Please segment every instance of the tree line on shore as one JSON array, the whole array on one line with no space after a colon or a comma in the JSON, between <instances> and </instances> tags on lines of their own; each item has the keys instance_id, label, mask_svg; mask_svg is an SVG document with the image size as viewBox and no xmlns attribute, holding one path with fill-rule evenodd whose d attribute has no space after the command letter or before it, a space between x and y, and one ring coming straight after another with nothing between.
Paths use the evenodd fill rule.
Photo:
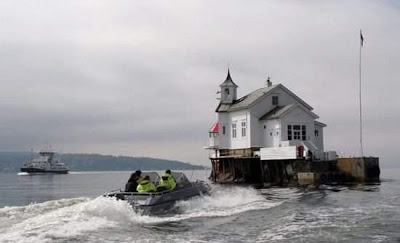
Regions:
<instances>
[{"instance_id":1,"label":"tree line on shore","mask_svg":"<svg viewBox=\"0 0 400 243\"><path fill-rule=\"evenodd\" d=\"M182 162L174 160L169 160L156 158L144 157L115 156L111 155L88 154L56 154L56 158L65 163L69 166L71 171L113 171L134 170L138 169L143 170L163 170L167 169L176 170L181 170L206 169L206 166L193 165L187 162ZM38 157L38 153L24 152L0 152L0 172L17 172L25 161Z\"/></svg>"}]
</instances>

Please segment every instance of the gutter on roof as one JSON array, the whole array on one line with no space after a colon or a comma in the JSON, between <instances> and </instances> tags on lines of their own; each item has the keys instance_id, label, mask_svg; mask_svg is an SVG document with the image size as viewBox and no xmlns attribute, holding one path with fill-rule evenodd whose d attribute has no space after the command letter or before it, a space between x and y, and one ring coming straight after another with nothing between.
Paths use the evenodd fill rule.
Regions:
<instances>
[{"instance_id":1,"label":"gutter on roof","mask_svg":"<svg viewBox=\"0 0 400 243\"><path fill-rule=\"evenodd\" d=\"M326 127L328 126L324 123L318 121L314 121L314 124L316 124L322 127Z\"/></svg>"}]
</instances>

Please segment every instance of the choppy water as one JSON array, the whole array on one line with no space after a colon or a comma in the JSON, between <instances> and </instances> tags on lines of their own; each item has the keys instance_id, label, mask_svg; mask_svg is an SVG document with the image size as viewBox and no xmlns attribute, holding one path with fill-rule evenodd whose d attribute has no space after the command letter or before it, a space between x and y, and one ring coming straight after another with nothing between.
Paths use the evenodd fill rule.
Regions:
<instances>
[{"instance_id":1,"label":"choppy water","mask_svg":"<svg viewBox=\"0 0 400 243\"><path fill-rule=\"evenodd\" d=\"M277 188L258 190L247 187L213 185L212 195L183 202L179 205L183 210L182 214L165 217L143 216L132 211L129 205L124 202L98 196L107 191L121 187L129 176L128 172L73 173L68 175L18 176L14 174L0 174L0 242L400 242L400 179L399 170L384 171L383 175L384 181L380 186L364 186L315 189ZM204 179L206 175L204 171L196 171L191 179Z\"/></svg>"}]
</instances>

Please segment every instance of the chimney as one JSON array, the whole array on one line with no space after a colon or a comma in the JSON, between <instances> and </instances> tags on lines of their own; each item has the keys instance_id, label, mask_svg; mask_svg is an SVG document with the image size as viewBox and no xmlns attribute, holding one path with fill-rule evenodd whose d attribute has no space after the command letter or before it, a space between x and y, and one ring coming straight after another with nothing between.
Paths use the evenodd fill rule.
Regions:
<instances>
[{"instance_id":1,"label":"chimney","mask_svg":"<svg viewBox=\"0 0 400 243\"><path fill-rule=\"evenodd\" d=\"M267 80L267 87L271 87L272 86L272 82L270 81L270 77L268 77Z\"/></svg>"}]
</instances>

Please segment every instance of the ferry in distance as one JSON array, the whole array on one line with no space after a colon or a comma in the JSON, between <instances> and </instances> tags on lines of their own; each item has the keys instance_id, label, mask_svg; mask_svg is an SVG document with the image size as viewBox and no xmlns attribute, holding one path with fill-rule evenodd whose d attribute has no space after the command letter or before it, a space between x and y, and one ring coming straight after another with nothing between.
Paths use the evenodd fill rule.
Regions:
<instances>
[{"instance_id":1,"label":"ferry in distance","mask_svg":"<svg viewBox=\"0 0 400 243\"><path fill-rule=\"evenodd\" d=\"M47 151L43 151L39 153L39 158L31 159L23 164L21 168L21 172L25 172L31 174L42 173L63 174L67 174L69 170L68 166L65 164L54 158L55 153L53 152Z\"/></svg>"}]
</instances>

